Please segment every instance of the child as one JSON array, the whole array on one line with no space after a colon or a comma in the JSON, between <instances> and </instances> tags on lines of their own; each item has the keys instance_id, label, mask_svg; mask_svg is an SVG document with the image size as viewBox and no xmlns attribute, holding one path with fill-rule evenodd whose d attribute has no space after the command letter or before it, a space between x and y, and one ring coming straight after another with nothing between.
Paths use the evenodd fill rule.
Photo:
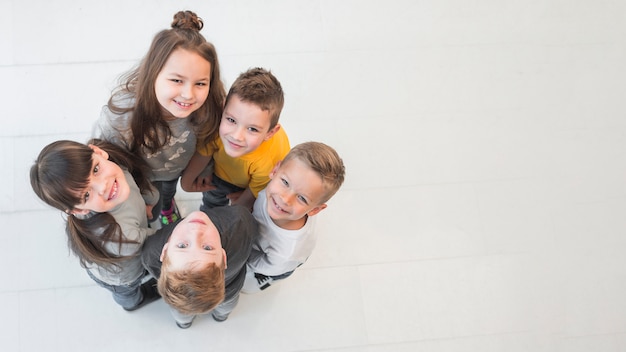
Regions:
<instances>
[{"instance_id":1,"label":"child","mask_svg":"<svg viewBox=\"0 0 626 352\"><path fill-rule=\"evenodd\" d=\"M54 142L43 148L30 171L31 186L39 198L49 205L68 214L66 228L69 246L89 275L97 284L111 291L115 301L127 311L132 311L159 298L154 279L141 285L145 274L139 255L144 240L156 230L148 228L146 213L158 199L158 194L150 185L145 175L147 167L140 158L135 157L116 145L100 140L92 140L89 145L71 141L64 140Z\"/></svg>"},{"instance_id":2,"label":"child","mask_svg":"<svg viewBox=\"0 0 626 352\"><path fill-rule=\"evenodd\" d=\"M229 91L219 129L219 139L211 143L199 146L181 177L181 187L185 190L191 192L203 191L202 209L231 204L240 204L250 210L260 190L270 181L268 176L274 165L286 155L290 148L288 138L278 122L284 102L284 97L281 84L271 72L261 68L253 68L241 74L235 81ZM214 160L214 169L211 181L199 175Z\"/></svg>"},{"instance_id":3,"label":"child","mask_svg":"<svg viewBox=\"0 0 626 352\"><path fill-rule=\"evenodd\" d=\"M249 211L240 206L231 206L193 212L180 222L164 227L146 241L142 254L142 261L145 267L153 276L158 277L158 288L169 307L178 327L185 329L190 327L196 315L211 312L213 319L219 322L226 320L238 302L239 294L245 278L246 261L249 255L253 237L258 233L257 224Z\"/></svg>"},{"instance_id":4,"label":"child","mask_svg":"<svg viewBox=\"0 0 626 352\"><path fill-rule=\"evenodd\" d=\"M261 191L254 205L253 215L259 223L260 234L255 240L251 254L247 262L247 271L245 283L242 292L247 293L254 293L269 287L274 281L284 279L291 275L295 269L304 263L313 251L316 241L314 216L327 207L326 202L338 191L344 180L345 168L342 160L333 148L318 142L308 142L294 146L283 161L278 163L270 175L271 180L265 189Z\"/></svg>"},{"instance_id":5,"label":"child","mask_svg":"<svg viewBox=\"0 0 626 352\"><path fill-rule=\"evenodd\" d=\"M190 11L180 11L173 16L172 29L160 31L154 38L151 47L139 66L124 76L125 81L121 84L111 97L94 129L94 135L124 147L133 153L141 155L151 167L150 179L159 190L161 198L149 217L164 224L175 222L180 216L174 201L178 179L195 151L196 142L207 143L216 138L225 98L225 90L221 81L219 65L216 50L199 32L203 26L203 21ZM152 222L151 226L161 227Z\"/></svg>"}]
</instances>

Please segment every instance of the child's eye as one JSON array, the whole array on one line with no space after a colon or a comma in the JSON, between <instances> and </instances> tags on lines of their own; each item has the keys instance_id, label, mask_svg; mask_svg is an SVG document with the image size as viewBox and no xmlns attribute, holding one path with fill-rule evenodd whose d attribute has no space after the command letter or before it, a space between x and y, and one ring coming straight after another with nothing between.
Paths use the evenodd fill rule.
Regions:
<instances>
[{"instance_id":1,"label":"child's eye","mask_svg":"<svg viewBox=\"0 0 626 352\"><path fill-rule=\"evenodd\" d=\"M258 133L259 131L257 128L251 127L249 128L248 129L248 130L254 133Z\"/></svg>"},{"instance_id":2,"label":"child's eye","mask_svg":"<svg viewBox=\"0 0 626 352\"><path fill-rule=\"evenodd\" d=\"M281 177L281 181L284 186L289 186L289 183L286 179L282 178Z\"/></svg>"},{"instance_id":3,"label":"child's eye","mask_svg":"<svg viewBox=\"0 0 626 352\"><path fill-rule=\"evenodd\" d=\"M198 82L197 85L200 86L206 86L209 84L202 82Z\"/></svg>"},{"instance_id":4,"label":"child's eye","mask_svg":"<svg viewBox=\"0 0 626 352\"><path fill-rule=\"evenodd\" d=\"M211 247L212 246L207 245L203 246L203 249L206 250L210 250L213 248Z\"/></svg>"},{"instance_id":5,"label":"child's eye","mask_svg":"<svg viewBox=\"0 0 626 352\"><path fill-rule=\"evenodd\" d=\"M234 119L230 117L229 117L224 118L230 123L234 124L235 122L235 120Z\"/></svg>"},{"instance_id":6,"label":"child's eye","mask_svg":"<svg viewBox=\"0 0 626 352\"><path fill-rule=\"evenodd\" d=\"M96 174L97 174L97 173L99 170L99 164L98 164L94 166L93 173Z\"/></svg>"},{"instance_id":7,"label":"child's eye","mask_svg":"<svg viewBox=\"0 0 626 352\"><path fill-rule=\"evenodd\" d=\"M300 201L307 205L308 205L308 202L306 198L300 195L299 196L298 194L297 199Z\"/></svg>"},{"instance_id":8,"label":"child's eye","mask_svg":"<svg viewBox=\"0 0 626 352\"><path fill-rule=\"evenodd\" d=\"M183 81L179 79L172 79L169 81L176 83L180 83Z\"/></svg>"},{"instance_id":9,"label":"child's eye","mask_svg":"<svg viewBox=\"0 0 626 352\"><path fill-rule=\"evenodd\" d=\"M89 196L90 196L89 192L86 192L84 195L83 200L84 198L84 203L85 203L89 200Z\"/></svg>"},{"instance_id":10,"label":"child's eye","mask_svg":"<svg viewBox=\"0 0 626 352\"><path fill-rule=\"evenodd\" d=\"M189 246L185 243L179 243L175 246L178 248L186 248Z\"/></svg>"}]
</instances>

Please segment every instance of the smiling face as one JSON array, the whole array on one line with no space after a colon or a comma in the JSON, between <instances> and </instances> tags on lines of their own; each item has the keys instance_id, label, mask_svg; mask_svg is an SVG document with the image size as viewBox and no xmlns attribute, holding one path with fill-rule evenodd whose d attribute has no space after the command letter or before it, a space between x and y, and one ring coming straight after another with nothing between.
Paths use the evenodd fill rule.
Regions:
<instances>
[{"instance_id":1,"label":"smiling face","mask_svg":"<svg viewBox=\"0 0 626 352\"><path fill-rule=\"evenodd\" d=\"M209 94L209 89L211 69L211 64L201 56L196 53L182 49L177 49L172 52L156 79L155 84L155 91L157 99L162 107L174 116L178 118L186 118L204 104Z\"/></svg>"},{"instance_id":2,"label":"smiling face","mask_svg":"<svg viewBox=\"0 0 626 352\"><path fill-rule=\"evenodd\" d=\"M233 95L229 100L225 107L219 129L219 134L223 144L225 152L230 156L234 158L240 157L257 149L262 142L270 138L281 128L279 124L270 129L271 121L269 111L262 110L258 105L251 103L242 101L237 95Z\"/></svg>"},{"instance_id":3,"label":"smiling face","mask_svg":"<svg viewBox=\"0 0 626 352\"><path fill-rule=\"evenodd\" d=\"M303 226L306 221L305 215L312 216L324 209L328 205L321 203L325 190L321 177L306 164L297 158L285 162L279 163L274 169L270 175L271 179L265 189L267 200L267 210L269 215L276 225L286 229L297 229Z\"/></svg>"},{"instance_id":4,"label":"smiling face","mask_svg":"<svg viewBox=\"0 0 626 352\"><path fill-rule=\"evenodd\" d=\"M161 255L161 262L166 256L169 260L171 269L174 271L181 270L193 266L203 267L210 262L216 263L220 267L225 267L226 261L226 254L221 245L221 239L218 230L206 214L200 211L194 211L176 225L168 241L163 247Z\"/></svg>"},{"instance_id":5,"label":"smiling face","mask_svg":"<svg viewBox=\"0 0 626 352\"><path fill-rule=\"evenodd\" d=\"M130 188L123 171L116 163L108 160L108 153L96 146L90 145L90 147L93 151L93 155L91 169L91 173L89 177L88 186L81 192L80 197L84 202L75 206L72 212L76 214L85 214L90 211L101 212L107 212L126 201L130 194Z\"/></svg>"}]
</instances>

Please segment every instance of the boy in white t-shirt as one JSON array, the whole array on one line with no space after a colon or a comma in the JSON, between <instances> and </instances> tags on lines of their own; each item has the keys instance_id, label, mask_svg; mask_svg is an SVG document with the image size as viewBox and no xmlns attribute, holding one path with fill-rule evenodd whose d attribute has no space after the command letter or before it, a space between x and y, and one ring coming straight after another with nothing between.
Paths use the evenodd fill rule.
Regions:
<instances>
[{"instance_id":1,"label":"boy in white t-shirt","mask_svg":"<svg viewBox=\"0 0 626 352\"><path fill-rule=\"evenodd\" d=\"M270 181L264 190L260 191L253 208L253 215L259 223L260 234L253 243L253 248L247 263L247 274L242 293L255 293L268 287L275 281L287 278L308 259L315 246L316 240L314 215L327 207L326 202L336 193L343 183L345 175L345 168L342 160L334 149L325 144L317 142L307 142L295 146L282 161L277 163L270 175Z\"/></svg>"}]
</instances>

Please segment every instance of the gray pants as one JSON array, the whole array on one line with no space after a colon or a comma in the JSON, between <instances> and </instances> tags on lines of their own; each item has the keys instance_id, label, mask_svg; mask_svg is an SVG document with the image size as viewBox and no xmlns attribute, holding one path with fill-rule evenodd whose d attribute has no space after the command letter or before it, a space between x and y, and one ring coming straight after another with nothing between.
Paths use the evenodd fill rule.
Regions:
<instances>
[{"instance_id":1,"label":"gray pants","mask_svg":"<svg viewBox=\"0 0 626 352\"><path fill-rule=\"evenodd\" d=\"M133 282L127 285L115 286L117 285L111 285L100 280L88 271L87 270L88 275L100 286L108 290L112 293L113 299L121 306L126 309L132 308L139 304L143 300L143 295L141 291L142 276Z\"/></svg>"},{"instance_id":2,"label":"gray pants","mask_svg":"<svg viewBox=\"0 0 626 352\"><path fill-rule=\"evenodd\" d=\"M152 181L153 186L158 189L159 193L159 199L157 203L153 206L152 213L153 217L151 221L157 220L161 213L162 209L170 209L174 197L176 193L177 189L178 178L168 181Z\"/></svg>"},{"instance_id":3,"label":"gray pants","mask_svg":"<svg viewBox=\"0 0 626 352\"><path fill-rule=\"evenodd\" d=\"M239 296L239 291L238 293L231 298L224 301L217 306L210 312L215 319L221 321L225 320L236 306L238 302ZM196 315L192 315L184 314L180 312L174 308L170 306L170 310L176 322L180 324L186 324L192 322Z\"/></svg>"}]
</instances>

